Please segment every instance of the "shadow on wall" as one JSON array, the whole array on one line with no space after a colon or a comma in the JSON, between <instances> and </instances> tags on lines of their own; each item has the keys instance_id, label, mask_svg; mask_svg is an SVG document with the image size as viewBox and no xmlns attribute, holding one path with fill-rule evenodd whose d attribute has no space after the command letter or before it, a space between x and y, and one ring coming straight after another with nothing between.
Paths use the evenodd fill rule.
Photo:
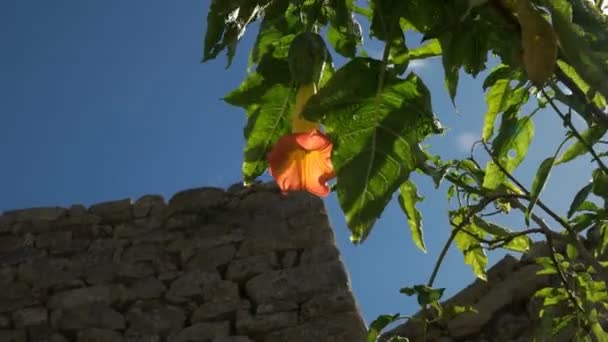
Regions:
<instances>
[{"instance_id":1,"label":"shadow on wall","mask_svg":"<svg viewBox=\"0 0 608 342\"><path fill-rule=\"evenodd\" d=\"M147 195L133 203L128 199L97 204L88 209L78 204L67 209L57 207L28 209L6 212L0 219L0 341L93 341L97 342L136 341L280 342L305 342L318 341L347 342L366 341L366 330L355 301L321 200L304 193L281 194L273 184L259 184L248 188L234 186L228 189L202 188L179 192L166 204L161 196Z\"/></svg>"}]
</instances>

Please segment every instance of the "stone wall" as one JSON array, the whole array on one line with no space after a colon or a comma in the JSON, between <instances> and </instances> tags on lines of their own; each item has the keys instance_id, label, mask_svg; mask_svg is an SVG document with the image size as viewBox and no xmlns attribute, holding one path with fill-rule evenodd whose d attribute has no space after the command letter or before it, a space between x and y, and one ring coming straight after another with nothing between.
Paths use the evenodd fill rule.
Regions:
<instances>
[{"instance_id":1,"label":"stone wall","mask_svg":"<svg viewBox=\"0 0 608 342\"><path fill-rule=\"evenodd\" d=\"M302 193L282 195L271 185L259 185L246 189L236 186L229 189L203 188L179 192L166 203L161 196L145 196L132 203L129 199L97 204L87 208L83 206L38 208L7 212L0 216L0 342L40 341L119 342L191 341L230 342L308 342L312 341L353 342L365 340L365 328L349 286L349 280L342 263L321 200Z\"/></svg>"},{"instance_id":2,"label":"stone wall","mask_svg":"<svg viewBox=\"0 0 608 342\"><path fill-rule=\"evenodd\" d=\"M558 275L536 275L543 268L533 261L538 257L549 255L549 249L545 242L538 242L519 260L509 254L487 271L488 281L477 280L443 303L447 306L454 305L472 307L477 311L464 313L428 326L426 332L420 320L410 320L385 334L380 338L380 342L386 342L394 335L406 337L411 341L446 342L525 342L534 341L540 324L539 313L543 299L534 297L535 292L547 286L561 286ZM551 338L551 342L569 342L574 340L574 329L567 329ZM554 306L552 310L557 310L560 315L567 313L571 308ZM605 329L608 328L608 315L602 314L600 320ZM562 243L557 249L562 254L566 250ZM421 319L423 314L419 312L415 317ZM601 312L606 310L599 308Z\"/></svg>"}]
</instances>

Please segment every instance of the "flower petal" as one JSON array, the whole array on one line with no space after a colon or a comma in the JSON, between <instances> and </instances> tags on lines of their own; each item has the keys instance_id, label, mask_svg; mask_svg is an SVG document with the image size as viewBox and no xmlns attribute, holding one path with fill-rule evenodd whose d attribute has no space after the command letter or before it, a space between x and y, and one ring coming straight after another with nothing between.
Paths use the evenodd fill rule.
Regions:
<instances>
[{"instance_id":1,"label":"flower petal","mask_svg":"<svg viewBox=\"0 0 608 342\"><path fill-rule=\"evenodd\" d=\"M330 139L323 133L316 129L310 132L296 134L295 138L298 145L302 148L309 151L314 150L318 150L323 149L331 145L333 146Z\"/></svg>"}]
</instances>

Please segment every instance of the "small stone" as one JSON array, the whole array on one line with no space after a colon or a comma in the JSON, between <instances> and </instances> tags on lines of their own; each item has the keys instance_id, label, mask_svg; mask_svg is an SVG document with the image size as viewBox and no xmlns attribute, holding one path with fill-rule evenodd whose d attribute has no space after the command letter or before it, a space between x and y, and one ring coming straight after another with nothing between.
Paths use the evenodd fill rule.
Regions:
<instances>
[{"instance_id":1,"label":"small stone","mask_svg":"<svg viewBox=\"0 0 608 342\"><path fill-rule=\"evenodd\" d=\"M182 309L172 306L168 306L155 301L143 302L137 303L131 308L127 314L127 319L129 323L128 334L167 334L181 330L186 319L185 314Z\"/></svg>"},{"instance_id":2,"label":"small stone","mask_svg":"<svg viewBox=\"0 0 608 342\"><path fill-rule=\"evenodd\" d=\"M24 282L19 282L17 283L11 283L2 285L2 288L0 292L0 313L10 312L16 310L26 307L38 305L40 301L34 297L31 289Z\"/></svg>"},{"instance_id":3,"label":"small stone","mask_svg":"<svg viewBox=\"0 0 608 342\"><path fill-rule=\"evenodd\" d=\"M208 302L219 301L230 301L239 299L239 291L238 284L230 281L219 281L208 284L204 284L202 288L203 299Z\"/></svg>"},{"instance_id":4,"label":"small stone","mask_svg":"<svg viewBox=\"0 0 608 342\"><path fill-rule=\"evenodd\" d=\"M32 308L27 308L15 311L12 316L16 328L22 328L30 326L43 325L47 323L48 319L48 313L45 307L34 307Z\"/></svg>"},{"instance_id":5,"label":"small stone","mask_svg":"<svg viewBox=\"0 0 608 342\"><path fill-rule=\"evenodd\" d=\"M298 257L298 252L294 250L288 250L290 251L286 251L281 260L281 264L282 268L291 268L296 266L297 265Z\"/></svg>"},{"instance_id":6,"label":"small stone","mask_svg":"<svg viewBox=\"0 0 608 342\"><path fill-rule=\"evenodd\" d=\"M161 342L162 340L161 336L156 334L127 334L124 339L124 342Z\"/></svg>"},{"instance_id":7,"label":"small stone","mask_svg":"<svg viewBox=\"0 0 608 342\"><path fill-rule=\"evenodd\" d=\"M77 342L123 342L123 336L117 332L110 330L98 329L92 328L94 329L88 329L78 332L77 337Z\"/></svg>"},{"instance_id":8,"label":"small stone","mask_svg":"<svg viewBox=\"0 0 608 342\"><path fill-rule=\"evenodd\" d=\"M218 337L212 340L212 342L254 342L246 336L226 336L224 337Z\"/></svg>"},{"instance_id":9,"label":"small stone","mask_svg":"<svg viewBox=\"0 0 608 342\"><path fill-rule=\"evenodd\" d=\"M267 253L265 254L257 255L240 259L233 260L229 265L226 272L226 277L228 280L232 280L240 282L248 280L254 276L272 270L278 269L278 263L276 253Z\"/></svg>"},{"instance_id":10,"label":"small stone","mask_svg":"<svg viewBox=\"0 0 608 342\"><path fill-rule=\"evenodd\" d=\"M48 338L45 342L69 342L69 340L65 337L62 335L58 333L52 333Z\"/></svg>"},{"instance_id":11,"label":"small stone","mask_svg":"<svg viewBox=\"0 0 608 342\"><path fill-rule=\"evenodd\" d=\"M26 336L26 334L24 330L0 330L0 341L5 342L25 342L27 341Z\"/></svg>"},{"instance_id":12,"label":"small stone","mask_svg":"<svg viewBox=\"0 0 608 342\"><path fill-rule=\"evenodd\" d=\"M24 240L22 237L12 236L3 236L5 237L0 237L0 254L8 253L13 251L16 250L24 245Z\"/></svg>"},{"instance_id":13,"label":"small stone","mask_svg":"<svg viewBox=\"0 0 608 342\"><path fill-rule=\"evenodd\" d=\"M136 299L148 299L157 298L161 297L166 290L165 285L159 280L153 277L149 277L147 278L138 280L129 286L129 290L133 293Z\"/></svg>"},{"instance_id":14,"label":"small stone","mask_svg":"<svg viewBox=\"0 0 608 342\"><path fill-rule=\"evenodd\" d=\"M164 253L164 248L157 244L138 244L130 247L126 249L122 255L121 260L126 262L133 263L140 261L151 261L162 257Z\"/></svg>"},{"instance_id":15,"label":"small stone","mask_svg":"<svg viewBox=\"0 0 608 342\"><path fill-rule=\"evenodd\" d=\"M353 295L346 288L328 293L317 294L308 301L301 305L301 317L305 320L315 319L321 317L327 317L331 318L335 313L351 311L357 307Z\"/></svg>"},{"instance_id":16,"label":"small stone","mask_svg":"<svg viewBox=\"0 0 608 342\"><path fill-rule=\"evenodd\" d=\"M0 284L4 284L12 282L14 280L16 272L15 268L9 267L0 267Z\"/></svg>"},{"instance_id":17,"label":"small stone","mask_svg":"<svg viewBox=\"0 0 608 342\"><path fill-rule=\"evenodd\" d=\"M169 336L168 342L190 342L207 341L219 337L228 336L230 332L230 321L222 321L220 322L198 323L188 327L173 335Z\"/></svg>"},{"instance_id":18,"label":"small stone","mask_svg":"<svg viewBox=\"0 0 608 342\"><path fill-rule=\"evenodd\" d=\"M123 279L127 281L131 281L148 277L154 275L155 271L151 264L146 262L130 263L122 262L120 263L114 264L114 275L119 278Z\"/></svg>"},{"instance_id":19,"label":"small stone","mask_svg":"<svg viewBox=\"0 0 608 342\"><path fill-rule=\"evenodd\" d=\"M194 270L183 275L171 283L169 290L166 295L167 299L175 302L186 301L185 297L198 296L202 296L202 287L205 285L220 281L221 279L217 271L213 272Z\"/></svg>"},{"instance_id":20,"label":"small stone","mask_svg":"<svg viewBox=\"0 0 608 342\"><path fill-rule=\"evenodd\" d=\"M49 232L40 234L36 237L35 244L36 248L54 248L58 246L65 245L72 240L72 232L68 231L62 231L58 232Z\"/></svg>"},{"instance_id":21,"label":"small stone","mask_svg":"<svg viewBox=\"0 0 608 342\"><path fill-rule=\"evenodd\" d=\"M268 314L280 312L294 311L298 310L298 303L291 301L276 301L274 302L259 304L256 309L256 314Z\"/></svg>"},{"instance_id":22,"label":"small stone","mask_svg":"<svg viewBox=\"0 0 608 342\"><path fill-rule=\"evenodd\" d=\"M161 213L166 207L164 199L161 195L145 195L138 199L133 205L133 213L134 217L138 218L145 217L149 215L155 215Z\"/></svg>"},{"instance_id":23,"label":"small stone","mask_svg":"<svg viewBox=\"0 0 608 342\"><path fill-rule=\"evenodd\" d=\"M339 259L339 252L337 248L334 244L330 244L332 245L314 246L309 249L304 250L301 257L300 264L304 265L307 264L315 264L322 263Z\"/></svg>"},{"instance_id":24,"label":"small stone","mask_svg":"<svg viewBox=\"0 0 608 342\"><path fill-rule=\"evenodd\" d=\"M93 214L100 217L102 219L102 223L106 222L111 224L116 223L127 221L132 218L131 201L130 199L122 199L124 200L119 200L100 203L93 205L88 210Z\"/></svg>"},{"instance_id":25,"label":"small stone","mask_svg":"<svg viewBox=\"0 0 608 342\"><path fill-rule=\"evenodd\" d=\"M198 188L181 191L175 194L169 201L169 208L171 212L176 212L183 211L196 212L205 209L212 209L224 204L227 200L227 196L224 190L219 188L205 187Z\"/></svg>"},{"instance_id":26,"label":"small stone","mask_svg":"<svg viewBox=\"0 0 608 342\"><path fill-rule=\"evenodd\" d=\"M32 247L26 246L28 247L21 247L8 253L2 255L2 258L0 258L0 267L5 266L12 266L38 258L46 256L47 254L46 252Z\"/></svg>"},{"instance_id":27,"label":"small stone","mask_svg":"<svg viewBox=\"0 0 608 342\"><path fill-rule=\"evenodd\" d=\"M209 270L215 270L219 266L226 265L233 259L236 252L236 248L232 245L226 245L214 248L198 252L198 253L188 260L185 266L186 270L198 269Z\"/></svg>"},{"instance_id":28,"label":"small stone","mask_svg":"<svg viewBox=\"0 0 608 342\"><path fill-rule=\"evenodd\" d=\"M257 315L253 316L246 310L238 310L236 318L236 329L237 333L247 335L256 335L270 332L296 325L298 321L298 315L296 311Z\"/></svg>"},{"instance_id":29,"label":"small stone","mask_svg":"<svg viewBox=\"0 0 608 342\"><path fill-rule=\"evenodd\" d=\"M0 314L0 329L7 329L11 327L12 322L9 316L4 314Z\"/></svg>"},{"instance_id":30,"label":"small stone","mask_svg":"<svg viewBox=\"0 0 608 342\"><path fill-rule=\"evenodd\" d=\"M95 303L63 310L55 311L52 316L53 326L62 330L79 330L89 328L94 328L116 330L121 330L125 328L125 319L121 314L107 305Z\"/></svg>"}]
</instances>

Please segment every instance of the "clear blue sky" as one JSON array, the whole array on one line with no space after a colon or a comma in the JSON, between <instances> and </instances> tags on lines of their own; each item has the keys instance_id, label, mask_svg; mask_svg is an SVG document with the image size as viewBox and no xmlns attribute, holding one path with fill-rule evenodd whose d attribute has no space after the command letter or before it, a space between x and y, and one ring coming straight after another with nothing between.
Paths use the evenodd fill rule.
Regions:
<instances>
[{"instance_id":1,"label":"clear blue sky","mask_svg":"<svg viewBox=\"0 0 608 342\"><path fill-rule=\"evenodd\" d=\"M0 159L0 210L52 205L91 204L102 201L159 193L168 198L181 189L209 185L225 187L239 181L245 112L221 102L220 98L240 83L246 74L247 54L255 32L248 32L239 48L233 66L225 71L225 58L199 65L208 1L111 0L101 1L62 0L6 0L0 2ZM411 242L406 220L395 203L391 204L366 242L358 247L350 244L347 230L335 196L330 196L326 201L338 243L351 277L352 285L365 318L369 322L379 314L398 312L411 315L416 309L416 301L398 294L399 288L426 282L438 253L449 232L445 188L436 191L428 179L415 175L425 201L421 206L429 253L423 255ZM429 140L430 150L445 158L465 156L469 144L479 136L485 107L479 82L463 76L455 110L443 89L443 72L439 60L416 64L413 70L421 75L434 94L434 110L449 130L445 135ZM537 134L529 158L517 173L528 184L540 161L551 153L564 130L552 112L542 112L536 115ZM587 159L554 172L544 198L558 210L567 208L571 194L584 184L590 165ZM451 249L436 283L452 294L475 278L460 253ZM367 46L373 54L379 47L373 43ZM502 222L522 224L515 219Z\"/></svg>"}]
</instances>

